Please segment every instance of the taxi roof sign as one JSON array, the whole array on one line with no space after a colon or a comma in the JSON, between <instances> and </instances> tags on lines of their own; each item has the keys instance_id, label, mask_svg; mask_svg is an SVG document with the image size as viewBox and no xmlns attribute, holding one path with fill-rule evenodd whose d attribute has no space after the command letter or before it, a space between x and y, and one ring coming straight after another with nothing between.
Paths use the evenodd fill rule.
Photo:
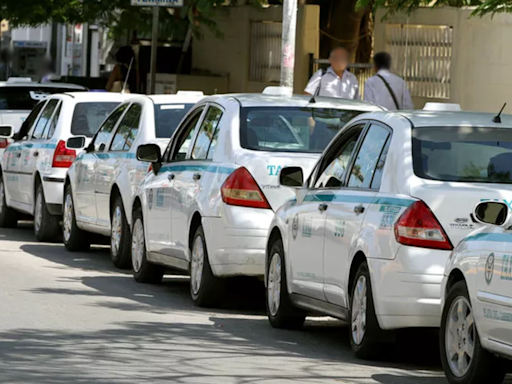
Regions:
<instances>
[{"instance_id":1,"label":"taxi roof sign","mask_svg":"<svg viewBox=\"0 0 512 384\"><path fill-rule=\"evenodd\" d=\"M457 112L462 110L460 105L456 103L449 103L431 102L427 102L424 107L423 110L430 111L448 111Z\"/></svg>"},{"instance_id":2,"label":"taxi roof sign","mask_svg":"<svg viewBox=\"0 0 512 384\"><path fill-rule=\"evenodd\" d=\"M132 6L153 7L157 6L162 7L183 7L184 3L184 0L131 0L131 4Z\"/></svg>"}]
</instances>

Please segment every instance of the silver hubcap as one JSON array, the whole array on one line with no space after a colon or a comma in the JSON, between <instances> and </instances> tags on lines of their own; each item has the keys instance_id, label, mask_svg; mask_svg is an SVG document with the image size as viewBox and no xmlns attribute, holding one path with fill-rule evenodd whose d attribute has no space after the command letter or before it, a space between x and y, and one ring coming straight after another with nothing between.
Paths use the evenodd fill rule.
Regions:
<instances>
[{"instance_id":1,"label":"silver hubcap","mask_svg":"<svg viewBox=\"0 0 512 384\"><path fill-rule=\"evenodd\" d=\"M42 193L38 193L36 199L35 211L34 218L34 223L36 231L39 232L42 222Z\"/></svg>"},{"instance_id":2,"label":"silver hubcap","mask_svg":"<svg viewBox=\"0 0 512 384\"><path fill-rule=\"evenodd\" d=\"M357 345L361 344L365 335L366 325L367 294L367 282L365 276L360 276L356 283L352 301L352 307L351 326L353 342Z\"/></svg>"},{"instance_id":3,"label":"silver hubcap","mask_svg":"<svg viewBox=\"0 0 512 384\"><path fill-rule=\"evenodd\" d=\"M111 247L113 255L117 255L120 247L122 231L122 213L121 208L117 205L114 212L112 217L111 230Z\"/></svg>"},{"instance_id":4,"label":"silver hubcap","mask_svg":"<svg viewBox=\"0 0 512 384\"><path fill-rule=\"evenodd\" d=\"M145 250L144 241L144 230L142 220L138 217L134 225L132 237L132 262L133 268L135 272L139 272L141 268L143 260Z\"/></svg>"},{"instance_id":5,"label":"silver hubcap","mask_svg":"<svg viewBox=\"0 0 512 384\"><path fill-rule=\"evenodd\" d=\"M72 197L69 193L66 197L64 206L63 225L63 232L64 238L66 242L70 240L72 227L73 204Z\"/></svg>"},{"instance_id":6,"label":"silver hubcap","mask_svg":"<svg viewBox=\"0 0 512 384\"><path fill-rule=\"evenodd\" d=\"M267 288L268 298L268 307L271 315L276 316L278 312L280 304L281 278L281 258L279 254L275 253L272 257L269 269Z\"/></svg>"},{"instance_id":7,"label":"silver hubcap","mask_svg":"<svg viewBox=\"0 0 512 384\"><path fill-rule=\"evenodd\" d=\"M201 236L197 236L195 240L192 253L191 276L191 282L192 290L195 295L199 292L201 286L204 261L204 251L203 242Z\"/></svg>"},{"instance_id":8,"label":"silver hubcap","mask_svg":"<svg viewBox=\"0 0 512 384\"><path fill-rule=\"evenodd\" d=\"M476 334L473 315L471 307L468 301L465 297L458 297L451 305L449 312L449 316L447 320L445 336L445 346L448 363L453 374L458 377L464 376L469 370L474 352Z\"/></svg>"}]
</instances>

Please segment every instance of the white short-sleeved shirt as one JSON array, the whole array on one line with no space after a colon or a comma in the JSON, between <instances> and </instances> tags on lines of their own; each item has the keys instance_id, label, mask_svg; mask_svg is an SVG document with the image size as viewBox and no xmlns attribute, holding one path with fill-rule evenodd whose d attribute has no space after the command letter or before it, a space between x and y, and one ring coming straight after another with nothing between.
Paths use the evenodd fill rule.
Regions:
<instances>
[{"instance_id":1,"label":"white short-sleeved shirt","mask_svg":"<svg viewBox=\"0 0 512 384\"><path fill-rule=\"evenodd\" d=\"M389 110L397 110L396 105L389 91L383 81L377 75L381 76L386 80L393 91L397 100L398 104L400 110L407 110L414 109L413 103L405 82L402 78L392 73L388 70L379 70L376 75L369 78L365 83L364 96L364 101L370 102L383 107Z\"/></svg>"},{"instance_id":2,"label":"white short-sleeved shirt","mask_svg":"<svg viewBox=\"0 0 512 384\"><path fill-rule=\"evenodd\" d=\"M359 84L357 78L350 71L345 70L341 79L330 66L322 77L322 70L317 71L311 78L308 83L304 91L312 95L351 99L360 99L359 90Z\"/></svg>"}]
</instances>

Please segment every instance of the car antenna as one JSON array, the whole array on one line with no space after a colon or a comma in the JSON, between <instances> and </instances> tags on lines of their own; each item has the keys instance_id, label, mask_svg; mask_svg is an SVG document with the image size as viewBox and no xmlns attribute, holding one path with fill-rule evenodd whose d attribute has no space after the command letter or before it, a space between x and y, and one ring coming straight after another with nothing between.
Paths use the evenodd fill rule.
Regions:
<instances>
[{"instance_id":1,"label":"car antenna","mask_svg":"<svg viewBox=\"0 0 512 384\"><path fill-rule=\"evenodd\" d=\"M494 117L492 121L495 123L501 123L502 121L501 122L501 118L500 116L504 109L507 104L508 103L504 103L503 107L501 109L498 114Z\"/></svg>"}]
</instances>

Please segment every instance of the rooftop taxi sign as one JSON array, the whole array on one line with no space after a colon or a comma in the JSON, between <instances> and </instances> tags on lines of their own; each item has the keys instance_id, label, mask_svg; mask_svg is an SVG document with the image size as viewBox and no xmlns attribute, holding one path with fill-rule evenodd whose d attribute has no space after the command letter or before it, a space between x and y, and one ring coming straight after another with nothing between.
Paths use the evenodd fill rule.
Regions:
<instances>
[{"instance_id":1,"label":"rooftop taxi sign","mask_svg":"<svg viewBox=\"0 0 512 384\"><path fill-rule=\"evenodd\" d=\"M184 0L131 0L131 5L135 6L150 7L154 6L169 7L182 7L184 4Z\"/></svg>"}]
</instances>

